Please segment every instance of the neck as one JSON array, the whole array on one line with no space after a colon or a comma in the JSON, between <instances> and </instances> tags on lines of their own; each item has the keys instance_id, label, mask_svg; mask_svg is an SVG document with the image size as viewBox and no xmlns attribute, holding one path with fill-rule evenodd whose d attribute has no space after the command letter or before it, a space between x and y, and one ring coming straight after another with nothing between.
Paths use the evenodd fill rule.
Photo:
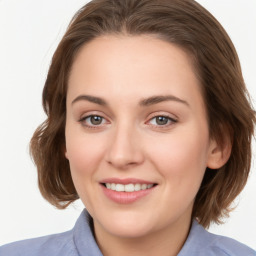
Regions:
<instances>
[{"instance_id":1,"label":"neck","mask_svg":"<svg viewBox=\"0 0 256 256\"><path fill-rule=\"evenodd\" d=\"M98 245L102 252L104 256L126 256L130 255L137 256L153 256L157 255L166 256L176 256L179 252L183 246L187 238L190 229L191 223L191 218L180 218L179 220L169 227L165 227L161 229L146 235L139 237L134 237L130 238L117 236L110 234L96 223L94 223L95 234Z\"/></svg>"}]
</instances>

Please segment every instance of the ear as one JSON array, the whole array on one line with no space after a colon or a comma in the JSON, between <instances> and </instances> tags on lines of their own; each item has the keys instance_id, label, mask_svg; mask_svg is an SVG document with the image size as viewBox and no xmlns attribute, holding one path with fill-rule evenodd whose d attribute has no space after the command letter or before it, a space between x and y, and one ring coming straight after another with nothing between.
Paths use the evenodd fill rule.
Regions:
<instances>
[{"instance_id":1,"label":"ear","mask_svg":"<svg viewBox=\"0 0 256 256\"><path fill-rule=\"evenodd\" d=\"M66 159L69 160L69 158L66 146L65 144L63 147L63 152L65 156Z\"/></svg>"},{"instance_id":2,"label":"ear","mask_svg":"<svg viewBox=\"0 0 256 256\"><path fill-rule=\"evenodd\" d=\"M218 142L217 140L213 139L211 140L209 150L207 165L208 168L213 169L218 169L225 165L227 161L228 161L231 154L232 146L231 140L230 140L229 136L225 136L225 138L223 138L222 142Z\"/></svg>"},{"instance_id":3,"label":"ear","mask_svg":"<svg viewBox=\"0 0 256 256\"><path fill-rule=\"evenodd\" d=\"M68 154L66 148L64 152L64 153L67 160L69 160Z\"/></svg>"}]
</instances>

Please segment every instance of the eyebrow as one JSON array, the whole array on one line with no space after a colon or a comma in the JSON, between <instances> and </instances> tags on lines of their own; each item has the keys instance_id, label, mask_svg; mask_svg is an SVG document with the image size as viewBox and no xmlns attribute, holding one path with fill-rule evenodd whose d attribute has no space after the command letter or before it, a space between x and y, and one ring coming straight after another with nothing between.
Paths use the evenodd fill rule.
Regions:
<instances>
[{"instance_id":1,"label":"eyebrow","mask_svg":"<svg viewBox=\"0 0 256 256\"><path fill-rule=\"evenodd\" d=\"M141 106L148 106L152 105L166 101L173 101L184 104L188 106L189 106L188 102L177 97L172 95L167 95L161 96L161 95L159 96L154 96L141 100L139 104Z\"/></svg>"},{"instance_id":2,"label":"eyebrow","mask_svg":"<svg viewBox=\"0 0 256 256\"><path fill-rule=\"evenodd\" d=\"M173 101L184 104L188 106L189 106L188 102L177 97L172 95L167 95L161 96L163 95L158 95L156 96L152 96L148 98L142 99L139 103L140 106L149 106L160 103L166 101ZM73 105L75 103L79 101L86 101L94 103L102 106L106 106L108 105L106 101L103 99L99 97L88 95L80 95L74 99L71 104Z\"/></svg>"},{"instance_id":3,"label":"eyebrow","mask_svg":"<svg viewBox=\"0 0 256 256\"><path fill-rule=\"evenodd\" d=\"M99 105L106 106L107 104L107 102L103 99L102 98L89 95L81 95L77 97L72 101L72 105L76 102L86 100L84 101L88 101Z\"/></svg>"}]
</instances>

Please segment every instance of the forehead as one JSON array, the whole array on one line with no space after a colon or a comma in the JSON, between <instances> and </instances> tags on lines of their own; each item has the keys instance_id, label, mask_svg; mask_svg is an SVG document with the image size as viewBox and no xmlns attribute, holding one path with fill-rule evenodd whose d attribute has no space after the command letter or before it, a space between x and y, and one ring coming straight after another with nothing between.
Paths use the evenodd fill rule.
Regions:
<instances>
[{"instance_id":1,"label":"forehead","mask_svg":"<svg viewBox=\"0 0 256 256\"><path fill-rule=\"evenodd\" d=\"M79 94L84 93L96 95L102 97L113 96L126 98L130 97L149 97L153 94L174 94L175 96L184 98L189 97L200 94L200 85L194 70L191 58L184 50L172 44L149 35L139 36L115 36L109 35L97 38L82 47L75 58L70 75L68 86L68 101L75 97Z\"/></svg>"}]
</instances>

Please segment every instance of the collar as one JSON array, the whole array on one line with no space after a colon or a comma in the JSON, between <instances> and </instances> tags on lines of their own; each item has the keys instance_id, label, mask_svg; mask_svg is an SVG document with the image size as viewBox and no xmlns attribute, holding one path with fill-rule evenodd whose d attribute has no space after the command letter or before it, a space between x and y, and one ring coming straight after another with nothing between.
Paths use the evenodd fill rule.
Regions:
<instances>
[{"instance_id":1,"label":"collar","mask_svg":"<svg viewBox=\"0 0 256 256\"><path fill-rule=\"evenodd\" d=\"M256 252L252 250L248 247L239 243L232 239L212 234L207 231L195 220L193 220L189 234L187 239L184 245L181 250L177 256L200 256L209 255L247 255L256 256ZM86 209L84 209L77 221L73 230L73 240L77 250L80 256L103 256L95 240L93 233L92 223L92 219Z\"/></svg>"},{"instance_id":2,"label":"collar","mask_svg":"<svg viewBox=\"0 0 256 256\"><path fill-rule=\"evenodd\" d=\"M103 256L95 240L92 228L92 219L87 210L84 209L77 221L73 230L73 237L75 245L78 251L80 256L86 256L90 251L90 255L97 256ZM191 229L188 237L181 251L177 256L185 256L192 255L192 252L196 252L198 248L202 249L202 245L206 245L209 238L207 236L208 232L204 230L204 229L195 219L192 223Z\"/></svg>"},{"instance_id":3,"label":"collar","mask_svg":"<svg viewBox=\"0 0 256 256\"><path fill-rule=\"evenodd\" d=\"M103 256L96 242L94 237L93 232L90 226L91 226L92 219L86 209L84 209L77 221L74 227L73 232L73 237L75 245L78 251L80 256L86 256L90 255L95 256Z\"/></svg>"}]
</instances>

